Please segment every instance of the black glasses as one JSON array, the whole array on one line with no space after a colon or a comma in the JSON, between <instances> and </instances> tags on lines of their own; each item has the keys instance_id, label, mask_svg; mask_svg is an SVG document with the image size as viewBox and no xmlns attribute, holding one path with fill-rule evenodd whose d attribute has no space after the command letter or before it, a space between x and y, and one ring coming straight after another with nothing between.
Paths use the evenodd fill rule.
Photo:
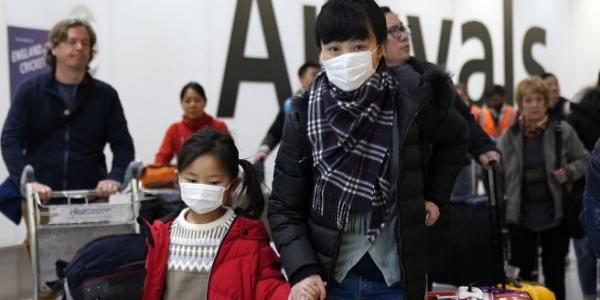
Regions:
<instances>
[{"instance_id":1,"label":"black glasses","mask_svg":"<svg viewBox=\"0 0 600 300\"><path fill-rule=\"evenodd\" d=\"M401 39L407 38L410 34L410 30L405 26L403 25L399 25L401 26L394 26L389 29L388 29L387 33L393 36L394 38Z\"/></svg>"}]
</instances>

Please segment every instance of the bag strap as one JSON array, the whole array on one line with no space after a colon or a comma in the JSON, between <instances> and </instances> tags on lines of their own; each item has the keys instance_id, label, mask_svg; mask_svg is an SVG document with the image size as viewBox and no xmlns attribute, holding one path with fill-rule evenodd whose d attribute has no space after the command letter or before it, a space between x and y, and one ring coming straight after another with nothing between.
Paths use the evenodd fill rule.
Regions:
<instances>
[{"instance_id":1,"label":"bag strap","mask_svg":"<svg viewBox=\"0 0 600 300\"><path fill-rule=\"evenodd\" d=\"M87 103L93 87L93 81L90 75L86 74L84 78L80 84L76 87L77 89L72 106L62 111L61 115L59 117L58 123L51 131L47 131L47 133L42 137L40 145L44 143L53 136L75 117L83 108Z\"/></svg>"},{"instance_id":2,"label":"bag strap","mask_svg":"<svg viewBox=\"0 0 600 300\"><path fill-rule=\"evenodd\" d=\"M398 107L399 106L395 105L394 110L393 126L392 135L392 142L393 140L391 157L390 182L391 186L390 193L390 198L392 201L396 198L398 175L399 177L400 161L400 135L398 117ZM391 201L388 203L392 203Z\"/></svg>"},{"instance_id":3,"label":"bag strap","mask_svg":"<svg viewBox=\"0 0 600 300\"><path fill-rule=\"evenodd\" d=\"M555 170L560 169L562 166L562 130L561 123L557 121L554 125L555 141Z\"/></svg>"}]
</instances>

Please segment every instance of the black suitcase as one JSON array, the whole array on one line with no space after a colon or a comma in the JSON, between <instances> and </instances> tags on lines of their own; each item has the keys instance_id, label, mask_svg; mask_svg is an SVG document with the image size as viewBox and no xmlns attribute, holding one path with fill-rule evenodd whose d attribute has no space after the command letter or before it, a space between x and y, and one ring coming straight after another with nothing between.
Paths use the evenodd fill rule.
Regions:
<instances>
[{"instance_id":1,"label":"black suitcase","mask_svg":"<svg viewBox=\"0 0 600 300\"><path fill-rule=\"evenodd\" d=\"M459 286L471 285L475 283L479 285L494 285L504 279L498 277L504 274L502 261L498 252L502 238L498 232L503 232L502 216L497 212L501 211L495 168L491 168L486 177L489 191L487 196L470 196L450 203L436 226L430 230L429 257L429 272L431 281Z\"/></svg>"}]
</instances>

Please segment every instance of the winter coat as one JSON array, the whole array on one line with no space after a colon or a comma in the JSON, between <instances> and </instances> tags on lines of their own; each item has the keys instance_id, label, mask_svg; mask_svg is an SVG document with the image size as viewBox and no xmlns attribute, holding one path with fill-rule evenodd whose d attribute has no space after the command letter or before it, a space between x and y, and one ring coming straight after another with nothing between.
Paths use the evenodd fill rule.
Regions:
<instances>
[{"instance_id":1,"label":"winter coat","mask_svg":"<svg viewBox=\"0 0 600 300\"><path fill-rule=\"evenodd\" d=\"M587 172L585 191L583 195L583 209L580 216L581 223L587 238L590 242L594 251L596 257L600 257L600 143L597 143L590 157L590 160Z\"/></svg>"},{"instance_id":2,"label":"winter coat","mask_svg":"<svg viewBox=\"0 0 600 300\"><path fill-rule=\"evenodd\" d=\"M205 127L211 127L223 133L227 133L228 129L225 123L205 113L204 115L197 120L191 120L184 116L180 122L174 123L169 127L164 137L158 152L156 154L154 164L159 165L168 165L174 156L178 156L185 141L192 135L199 130Z\"/></svg>"},{"instance_id":3,"label":"winter coat","mask_svg":"<svg viewBox=\"0 0 600 300\"><path fill-rule=\"evenodd\" d=\"M290 287L281 272L281 263L269 243L269 237L262 221L237 216L221 243L211 269L208 287L208 300L230 299L243 300L280 299L286 300L290 292ZM142 300L161 300L165 289L170 240L170 227L178 213L156 220L151 226L142 221L142 231L147 235L148 252L146 262L146 275Z\"/></svg>"},{"instance_id":4,"label":"winter coat","mask_svg":"<svg viewBox=\"0 0 600 300\"><path fill-rule=\"evenodd\" d=\"M562 142L562 167L566 170L569 183L580 178L585 174L588 160L588 152L571 126L563 121L557 121L550 118L543 133L544 158L547 182L554 204L554 220L560 220L564 214L562 187L552 174L555 169L556 156L555 149L555 127L560 125ZM506 202L506 219L509 224L521 224L521 215L522 193L524 162L524 139L520 126L515 124L501 136L498 146L503 155L503 160Z\"/></svg>"},{"instance_id":5,"label":"winter coat","mask_svg":"<svg viewBox=\"0 0 600 300\"><path fill-rule=\"evenodd\" d=\"M53 71L40 75L24 83L20 88L11 106L2 131L1 144L3 157L13 182L18 184L24 166L30 164L34 167L36 180L56 190L87 189L95 188L99 180L110 179L121 182L128 164L134 159L134 148L125 117L117 92L108 84L93 78L88 73L78 86L72 107L68 107L59 95L57 84ZM113 161L110 173L107 172L104 148L108 142L113 154Z\"/></svg>"},{"instance_id":6,"label":"winter coat","mask_svg":"<svg viewBox=\"0 0 600 300\"><path fill-rule=\"evenodd\" d=\"M473 158L477 160L479 156L490 151L494 151L499 152L494 142L489 136L475 120L472 112L475 111L482 110L475 106L469 107L455 95L455 99L453 103L454 109L467 121L469 129L469 139L468 152ZM421 76L428 70L436 67L436 66L428 62L421 61L413 57L412 57L405 63ZM405 78L401 77L397 77L398 83L402 86L404 82L411 82Z\"/></svg>"},{"instance_id":7,"label":"winter coat","mask_svg":"<svg viewBox=\"0 0 600 300\"><path fill-rule=\"evenodd\" d=\"M585 91L581 100L578 104L571 103L570 107L571 111L566 120L574 129L588 151L592 151L595 143L600 137L600 88L590 88ZM579 221L579 215L582 209L582 201L585 184L585 178L583 177L574 182L569 197L572 203L567 207L568 229L571 236L575 238L582 238L584 234Z\"/></svg>"},{"instance_id":8,"label":"winter coat","mask_svg":"<svg viewBox=\"0 0 600 300\"><path fill-rule=\"evenodd\" d=\"M395 100L398 107L398 124L400 135L399 151L400 155L400 173L396 181L398 193L396 194L397 208L394 212L399 220L395 229L395 233L405 299L423 299L426 288L427 250L427 232L425 224L425 199L432 201L440 207L446 205L456 176L463 163L468 141L468 128L464 119L451 107L454 95L453 87L449 78L439 70L435 69L423 75L423 84L418 87L422 90L417 99L399 88L399 96ZM320 274L323 280L331 282L343 235L332 220L311 211L311 196L313 192L313 167L310 142L307 137L307 121L308 95L294 99L292 111L287 116L280 148L276 159L273 186L269 207L269 219L274 241L281 255L284 268L292 285L313 274Z\"/></svg>"}]
</instances>

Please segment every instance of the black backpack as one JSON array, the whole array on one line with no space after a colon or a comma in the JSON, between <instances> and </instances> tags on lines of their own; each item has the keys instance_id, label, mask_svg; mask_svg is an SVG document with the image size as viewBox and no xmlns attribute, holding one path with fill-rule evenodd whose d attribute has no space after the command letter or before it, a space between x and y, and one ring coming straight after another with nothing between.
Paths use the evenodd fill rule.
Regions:
<instances>
[{"instance_id":1,"label":"black backpack","mask_svg":"<svg viewBox=\"0 0 600 300\"><path fill-rule=\"evenodd\" d=\"M102 237L92 241L81 248L69 263L62 261L57 261L57 274L59 278L64 279L64 286L66 298L76 300L141 299L145 274L145 263L147 251L146 238L139 234L122 234Z\"/></svg>"}]
</instances>

